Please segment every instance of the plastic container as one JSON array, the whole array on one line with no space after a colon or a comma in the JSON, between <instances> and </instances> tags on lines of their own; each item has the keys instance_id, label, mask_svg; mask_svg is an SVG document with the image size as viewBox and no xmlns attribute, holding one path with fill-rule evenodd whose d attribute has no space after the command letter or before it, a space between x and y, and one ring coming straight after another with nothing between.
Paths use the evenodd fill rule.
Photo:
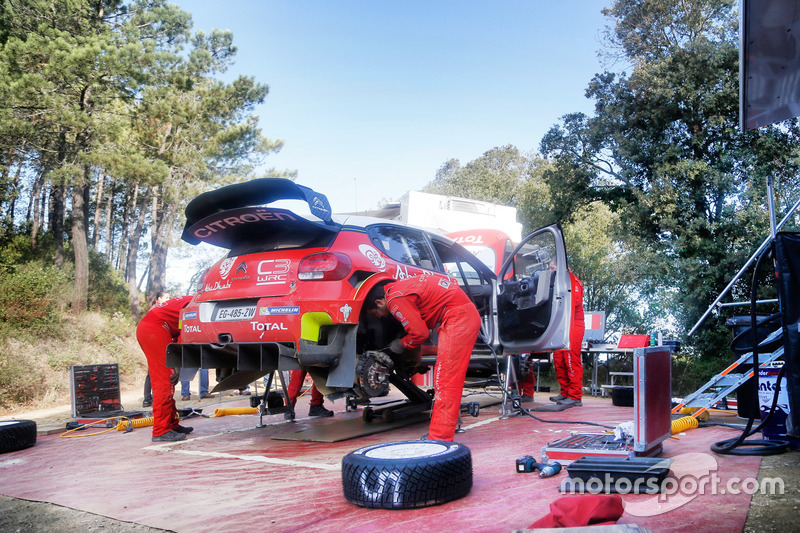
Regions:
<instances>
[{"instance_id":1,"label":"plastic container","mask_svg":"<svg viewBox=\"0 0 800 533\"><path fill-rule=\"evenodd\" d=\"M778 440L789 441L793 448L797 449L800 444L796 439L787 437L786 421L790 412L789 408L788 395L786 388L786 379L784 376L781 380L777 404L774 412L768 423L761 428L763 439L774 441ZM759 401L760 413L762 422L767 419L773 400L778 376L783 366L784 361L774 361L766 367L759 368Z\"/></svg>"},{"instance_id":2,"label":"plastic container","mask_svg":"<svg viewBox=\"0 0 800 533\"><path fill-rule=\"evenodd\" d=\"M731 344L731 349L737 358L752 351L751 317L748 315L730 317L725 324L732 329L733 337ZM753 387L753 377L745 382L736 389L737 409L737 416L743 419L756 418L760 416L757 397ZM757 338L759 345L775 328L767 325L757 327ZM752 364L744 364L736 369L736 373L746 373L753 369ZM769 349L771 353L773 347L760 346L759 353L768 353L763 350ZM769 317L759 314L756 318L757 323Z\"/></svg>"}]
</instances>

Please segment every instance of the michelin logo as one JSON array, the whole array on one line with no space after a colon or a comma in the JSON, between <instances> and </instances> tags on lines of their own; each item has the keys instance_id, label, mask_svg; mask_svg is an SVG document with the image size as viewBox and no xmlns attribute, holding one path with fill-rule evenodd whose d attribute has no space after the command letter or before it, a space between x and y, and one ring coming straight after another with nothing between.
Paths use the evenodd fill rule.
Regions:
<instances>
[{"instance_id":1,"label":"michelin logo","mask_svg":"<svg viewBox=\"0 0 800 533\"><path fill-rule=\"evenodd\" d=\"M280 307L273 307L261 308L259 314L263 316L272 315L290 315L299 314L299 306L282 306Z\"/></svg>"}]
</instances>

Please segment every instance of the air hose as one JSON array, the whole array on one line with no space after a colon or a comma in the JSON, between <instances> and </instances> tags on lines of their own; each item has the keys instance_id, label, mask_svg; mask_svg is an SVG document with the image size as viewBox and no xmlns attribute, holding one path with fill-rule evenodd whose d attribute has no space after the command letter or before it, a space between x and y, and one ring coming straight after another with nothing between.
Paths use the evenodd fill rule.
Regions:
<instances>
[{"instance_id":1,"label":"air hose","mask_svg":"<svg viewBox=\"0 0 800 533\"><path fill-rule=\"evenodd\" d=\"M219 417L229 415L235 415L256 414L260 413L258 407L232 407L230 408L219 408L215 409L214 414L210 417Z\"/></svg>"},{"instance_id":2,"label":"air hose","mask_svg":"<svg viewBox=\"0 0 800 533\"><path fill-rule=\"evenodd\" d=\"M759 431L770 419L777 404L780 381L783 375L783 368L778 377L776 390L768 417L757 427L751 431L756 416L751 413L745 428L738 437L717 442L711 445L710 450L720 454L747 456L762 456L782 454L787 451L790 442L782 440L755 440L745 441L748 437ZM754 374L752 381L752 386L754 390L754 398L758 398L759 388L758 327L756 316L756 307L758 280L758 274L762 261L766 255L766 247L755 263L751 287L750 324L752 339L752 366ZM737 449L744 446L748 449Z\"/></svg>"},{"instance_id":3,"label":"air hose","mask_svg":"<svg viewBox=\"0 0 800 533\"><path fill-rule=\"evenodd\" d=\"M119 421L116 426L117 431L130 431L135 428L149 427L154 425L154 416L135 419L128 419Z\"/></svg>"},{"instance_id":4,"label":"air hose","mask_svg":"<svg viewBox=\"0 0 800 533\"><path fill-rule=\"evenodd\" d=\"M694 429L699 427L699 421L697 418L690 416L685 416L678 419L672 421L671 426L671 432L673 436L689 429Z\"/></svg>"}]
</instances>

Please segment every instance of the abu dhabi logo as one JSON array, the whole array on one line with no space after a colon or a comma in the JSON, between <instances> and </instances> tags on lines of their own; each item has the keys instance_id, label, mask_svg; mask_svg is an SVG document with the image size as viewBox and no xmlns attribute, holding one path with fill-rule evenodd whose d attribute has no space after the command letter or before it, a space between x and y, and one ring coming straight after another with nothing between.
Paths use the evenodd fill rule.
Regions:
<instances>
[{"instance_id":1,"label":"abu dhabi logo","mask_svg":"<svg viewBox=\"0 0 800 533\"><path fill-rule=\"evenodd\" d=\"M359 247L359 251L374 265L381 271L384 271L386 267L385 261L378 250L371 246L367 244L361 244Z\"/></svg>"},{"instance_id":2,"label":"abu dhabi logo","mask_svg":"<svg viewBox=\"0 0 800 533\"><path fill-rule=\"evenodd\" d=\"M223 280L227 278L237 258L238 257L229 257L220 263L219 270L220 276Z\"/></svg>"}]
</instances>

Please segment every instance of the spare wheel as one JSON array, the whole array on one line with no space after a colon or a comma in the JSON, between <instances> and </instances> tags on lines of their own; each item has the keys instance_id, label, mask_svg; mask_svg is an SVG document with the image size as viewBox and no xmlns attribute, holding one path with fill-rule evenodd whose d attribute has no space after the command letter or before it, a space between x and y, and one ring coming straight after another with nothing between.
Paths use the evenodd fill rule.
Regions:
<instances>
[{"instance_id":1,"label":"spare wheel","mask_svg":"<svg viewBox=\"0 0 800 533\"><path fill-rule=\"evenodd\" d=\"M27 420L7 420L5 421L0 421L0 453L4 453L22 449L35 445L37 434L37 427L35 421Z\"/></svg>"},{"instance_id":2,"label":"spare wheel","mask_svg":"<svg viewBox=\"0 0 800 533\"><path fill-rule=\"evenodd\" d=\"M472 488L472 462L469 448L461 444L449 441L421 440L378 444L362 448L349 453L342 459L342 479L345 498L354 504L369 508L392 509L407 509L420 508L440 504L466 496Z\"/></svg>"}]
</instances>

